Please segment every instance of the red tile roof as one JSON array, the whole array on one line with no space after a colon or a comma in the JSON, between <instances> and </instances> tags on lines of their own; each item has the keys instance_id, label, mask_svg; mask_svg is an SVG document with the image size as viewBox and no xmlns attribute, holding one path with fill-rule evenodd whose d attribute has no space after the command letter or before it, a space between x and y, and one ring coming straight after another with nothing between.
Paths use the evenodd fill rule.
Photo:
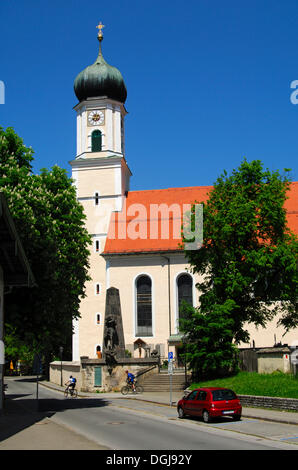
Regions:
<instances>
[{"instance_id":1,"label":"red tile roof","mask_svg":"<svg viewBox=\"0 0 298 470\"><path fill-rule=\"evenodd\" d=\"M200 186L196 187L174 188L157 190L129 191L122 211L112 213L108 234L103 254L120 254L145 253L167 251L180 251L182 214L193 202L205 202L208 198L208 192L212 191L212 186ZM287 211L288 227L298 235L298 182L292 182L285 205ZM165 211L156 212L158 207Z\"/></svg>"}]
</instances>

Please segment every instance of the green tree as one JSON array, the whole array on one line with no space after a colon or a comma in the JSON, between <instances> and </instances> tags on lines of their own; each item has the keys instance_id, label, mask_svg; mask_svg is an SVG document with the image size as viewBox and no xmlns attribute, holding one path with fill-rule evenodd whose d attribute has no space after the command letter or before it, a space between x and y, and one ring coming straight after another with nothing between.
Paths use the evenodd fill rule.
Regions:
<instances>
[{"instance_id":1,"label":"green tree","mask_svg":"<svg viewBox=\"0 0 298 470\"><path fill-rule=\"evenodd\" d=\"M9 361L9 363L11 359L16 367L17 361L21 360L22 370L23 371L31 373L34 356L34 351L30 344L29 346L22 342L16 333L16 329L7 323L5 326L6 331L5 334L5 354Z\"/></svg>"},{"instance_id":2,"label":"green tree","mask_svg":"<svg viewBox=\"0 0 298 470\"><path fill-rule=\"evenodd\" d=\"M38 286L28 289L19 289L6 297L6 322L15 328L15 333L22 342L30 346L33 350L41 352L46 357L48 362L61 346L69 353L71 348L72 320L79 317L79 308L80 300L85 294L84 287L88 278L88 265L90 237L84 225L85 217L82 207L76 200L76 191L65 170L55 166L50 170L42 169L40 174L32 174L31 167L33 151L24 146L22 140L10 129L4 130L0 128L0 159L1 163L0 180L0 188L4 193L19 233Z\"/></svg>"},{"instance_id":3,"label":"green tree","mask_svg":"<svg viewBox=\"0 0 298 470\"><path fill-rule=\"evenodd\" d=\"M245 326L246 322L263 326L276 315L281 314L280 323L288 329L298 325L297 303L297 266L298 240L296 235L289 230L284 205L290 185L288 178L275 171L264 170L261 162L257 160L250 163L244 160L241 165L228 176L226 172L218 178L208 196L208 200L204 205L203 244L200 250L184 251L193 271L202 276L202 281L197 286L200 293L200 309L192 309L194 322L197 314L204 316L206 325L211 319L218 319L217 323L222 326L222 333L228 340L236 343L249 341L249 336ZM190 323L181 321L181 328L188 336L194 338ZM227 333L226 321L229 327Z\"/></svg>"},{"instance_id":4,"label":"green tree","mask_svg":"<svg viewBox=\"0 0 298 470\"><path fill-rule=\"evenodd\" d=\"M235 306L233 301L228 300L222 305L215 304L208 314L202 312L201 308L194 308L185 302L182 306L183 315L180 321L180 329L186 333L183 355L190 368L194 372L194 376L201 378L211 378L226 375L237 371L237 350L233 342L233 321L231 317L231 312Z\"/></svg>"}]
</instances>

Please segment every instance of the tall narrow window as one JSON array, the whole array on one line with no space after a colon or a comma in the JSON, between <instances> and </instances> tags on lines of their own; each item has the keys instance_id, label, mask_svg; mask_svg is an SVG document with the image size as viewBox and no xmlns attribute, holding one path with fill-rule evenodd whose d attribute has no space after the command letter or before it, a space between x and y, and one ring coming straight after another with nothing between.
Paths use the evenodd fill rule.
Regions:
<instances>
[{"instance_id":1,"label":"tall narrow window","mask_svg":"<svg viewBox=\"0 0 298 470\"><path fill-rule=\"evenodd\" d=\"M94 152L100 152L102 149L102 134L100 130L95 130L92 132L91 139L91 151Z\"/></svg>"},{"instance_id":2,"label":"tall narrow window","mask_svg":"<svg viewBox=\"0 0 298 470\"><path fill-rule=\"evenodd\" d=\"M178 295L178 300L179 316L181 319L182 311L182 306L181 308L182 301L184 301L191 305L193 305L193 280L191 275L187 274L182 274L178 277L177 281Z\"/></svg>"},{"instance_id":3,"label":"tall narrow window","mask_svg":"<svg viewBox=\"0 0 298 470\"><path fill-rule=\"evenodd\" d=\"M98 295L102 292L101 291L100 285L98 282L95 286L95 294Z\"/></svg>"},{"instance_id":4,"label":"tall narrow window","mask_svg":"<svg viewBox=\"0 0 298 470\"><path fill-rule=\"evenodd\" d=\"M152 336L152 286L151 279L147 275L142 275L137 279L136 284L136 301L137 315L136 336Z\"/></svg>"}]
</instances>

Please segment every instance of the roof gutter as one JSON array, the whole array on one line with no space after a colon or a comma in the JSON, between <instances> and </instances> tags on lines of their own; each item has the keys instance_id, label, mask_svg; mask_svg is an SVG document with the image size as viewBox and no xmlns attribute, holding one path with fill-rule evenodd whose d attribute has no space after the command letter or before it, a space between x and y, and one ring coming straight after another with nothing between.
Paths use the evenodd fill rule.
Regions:
<instances>
[{"instance_id":1,"label":"roof gutter","mask_svg":"<svg viewBox=\"0 0 298 470\"><path fill-rule=\"evenodd\" d=\"M157 251L159 250L145 251L139 251L131 252L133 251L127 252L103 252L102 251L101 256L105 257L116 256L135 255L150 255L165 256L162 254L184 254L184 252L181 248L181 250L174 249L176 250L171 250L163 251L165 250Z\"/></svg>"}]
</instances>

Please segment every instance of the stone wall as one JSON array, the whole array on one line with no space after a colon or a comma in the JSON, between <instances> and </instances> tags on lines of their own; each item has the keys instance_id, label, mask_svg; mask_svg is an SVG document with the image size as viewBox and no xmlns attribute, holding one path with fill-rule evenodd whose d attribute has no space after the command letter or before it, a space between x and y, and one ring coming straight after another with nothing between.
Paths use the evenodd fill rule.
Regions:
<instances>
[{"instance_id":1,"label":"stone wall","mask_svg":"<svg viewBox=\"0 0 298 470\"><path fill-rule=\"evenodd\" d=\"M125 385L127 376L125 371L127 370L137 376L139 374L143 371L147 371L145 375L156 373L158 373L158 358L128 358L118 359L117 364L112 370L111 375L109 372L105 362L103 359L91 359L81 357L81 390L90 392L119 391L123 385ZM101 380L96 384L96 369L100 369L99 374ZM143 380L143 375L139 375L138 382L141 384Z\"/></svg>"},{"instance_id":2,"label":"stone wall","mask_svg":"<svg viewBox=\"0 0 298 470\"><path fill-rule=\"evenodd\" d=\"M50 364L50 382L61 385L61 369L62 371L62 382L63 386L69 379L70 374L77 379L77 388L79 391L92 392L96 392L119 391L123 385L125 385L127 376L125 371L128 370L136 376L145 371L145 374L141 374L138 379L138 383L141 384L145 376L158 373L159 358L124 358L118 359L117 364L112 370L110 375L104 359L90 359L87 357L81 357L81 362L75 362L59 361L55 361Z\"/></svg>"},{"instance_id":3,"label":"stone wall","mask_svg":"<svg viewBox=\"0 0 298 470\"><path fill-rule=\"evenodd\" d=\"M287 410L294 411L298 411L298 399L273 397L244 395L238 395L239 398L243 407L257 407L273 409Z\"/></svg>"},{"instance_id":4,"label":"stone wall","mask_svg":"<svg viewBox=\"0 0 298 470\"><path fill-rule=\"evenodd\" d=\"M81 388L81 367L80 362L62 361L62 365L60 361L55 361L50 364L50 382L59 385L61 384L61 368L62 370L62 382L63 386L69 380L70 374L77 379L77 389L80 390Z\"/></svg>"}]
</instances>

